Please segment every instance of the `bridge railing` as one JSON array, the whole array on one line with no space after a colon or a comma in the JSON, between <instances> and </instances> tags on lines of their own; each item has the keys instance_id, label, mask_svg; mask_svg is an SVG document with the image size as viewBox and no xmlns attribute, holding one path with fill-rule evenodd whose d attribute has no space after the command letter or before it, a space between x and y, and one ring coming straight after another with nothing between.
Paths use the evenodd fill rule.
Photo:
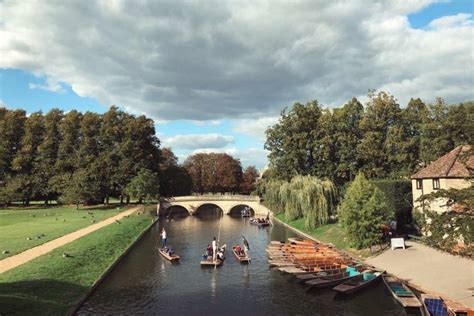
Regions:
<instances>
[{"instance_id":1,"label":"bridge railing","mask_svg":"<svg viewBox=\"0 0 474 316\"><path fill-rule=\"evenodd\" d=\"M256 196L242 195L197 195L193 196L182 196L163 199L169 202L175 202L196 201L239 201L256 202L260 202L260 197Z\"/></svg>"}]
</instances>

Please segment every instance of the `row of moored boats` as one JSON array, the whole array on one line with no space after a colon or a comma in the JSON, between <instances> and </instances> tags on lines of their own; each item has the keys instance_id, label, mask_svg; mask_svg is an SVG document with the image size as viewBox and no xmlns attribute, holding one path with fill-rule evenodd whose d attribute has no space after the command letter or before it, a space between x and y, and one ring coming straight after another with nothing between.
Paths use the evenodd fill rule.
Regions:
<instances>
[{"instance_id":1,"label":"row of moored boats","mask_svg":"<svg viewBox=\"0 0 474 316\"><path fill-rule=\"evenodd\" d=\"M302 283L310 288L319 289L331 289L342 295L348 295L362 291L382 280L395 299L405 308L420 309L422 314L439 316L452 315L474 315L472 311L457 303L450 301L446 302L439 296L431 294L422 294L418 297L407 285L404 281L381 270L362 264L347 254L337 250L333 245L297 238L288 238L288 241L272 241L267 248L270 267L294 276Z\"/></svg>"}]
</instances>

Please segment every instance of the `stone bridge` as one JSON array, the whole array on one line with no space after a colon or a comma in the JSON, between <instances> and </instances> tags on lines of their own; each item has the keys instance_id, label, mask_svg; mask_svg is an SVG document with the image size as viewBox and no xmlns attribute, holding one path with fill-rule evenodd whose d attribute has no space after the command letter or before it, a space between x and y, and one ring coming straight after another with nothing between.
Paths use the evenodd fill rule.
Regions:
<instances>
[{"instance_id":1,"label":"stone bridge","mask_svg":"<svg viewBox=\"0 0 474 316\"><path fill-rule=\"evenodd\" d=\"M201 196L185 196L169 198L164 198L160 200L160 214L164 214L171 206L178 206L182 207L188 211L190 215L196 214L201 206L210 204L219 207L223 212L223 214L230 214L232 209L238 206L247 206L251 208L255 215L266 216L270 210L260 203L260 199L258 196L238 195L203 195Z\"/></svg>"}]
</instances>

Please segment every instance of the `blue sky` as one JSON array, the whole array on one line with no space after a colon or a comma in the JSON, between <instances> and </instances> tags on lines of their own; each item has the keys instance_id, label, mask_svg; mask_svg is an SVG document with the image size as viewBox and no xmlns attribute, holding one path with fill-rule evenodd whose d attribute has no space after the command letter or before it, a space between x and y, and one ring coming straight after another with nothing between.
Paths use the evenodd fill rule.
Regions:
<instances>
[{"instance_id":1,"label":"blue sky","mask_svg":"<svg viewBox=\"0 0 474 316\"><path fill-rule=\"evenodd\" d=\"M276 121L282 108L296 101L304 102L316 98L327 107L339 106L354 95L363 100L368 89L384 89L394 94L403 106L410 97L420 97L429 102L439 95L451 103L473 99L472 62L473 1L461 0L439 2L420 1L367 5L365 1L351 3L335 1L323 9L311 1L298 5L279 3L269 8L263 1L240 6L235 1L222 6L209 3L195 7L188 3L152 2L136 17L125 1L120 4L108 2L86 6L79 1L71 1L69 6L50 8L49 2L25 4L31 6L27 11L16 2L0 3L6 22L0 26L0 36L6 39L0 47L0 101L5 107L46 112L53 108L104 113L112 103L134 114L145 114L155 119L157 132L164 146L171 146L182 162L190 154L201 151L226 152L240 158L244 166L252 164L261 169L268 163L263 148L265 128ZM180 16L174 16L170 6L179 6ZM342 4L345 9L338 22ZM138 19L144 24L129 22ZM333 12L326 17L323 12Z\"/></svg>"}]
</instances>

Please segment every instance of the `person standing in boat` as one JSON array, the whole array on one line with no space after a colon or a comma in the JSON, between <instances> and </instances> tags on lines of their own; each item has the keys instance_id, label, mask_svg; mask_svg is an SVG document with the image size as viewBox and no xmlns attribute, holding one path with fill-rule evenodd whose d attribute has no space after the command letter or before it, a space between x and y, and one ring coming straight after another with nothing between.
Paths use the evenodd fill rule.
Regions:
<instances>
[{"instance_id":1,"label":"person standing in boat","mask_svg":"<svg viewBox=\"0 0 474 316\"><path fill-rule=\"evenodd\" d=\"M244 245L243 249L245 257L246 256L248 256L249 246L249 244L247 240L243 235L242 237L243 245Z\"/></svg>"},{"instance_id":2,"label":"person standing in boat","mask_svg":"<svg viewBox=\"0 0 474 316\"><path fill-rule=\"evenodd\" d=\"M214 237L212 243L212 255L213 261L216 261L217 255L217 244L216 237Z\"/></svg>"},{"instance_id":3,"label":"person standing in boat","mask_svg":"<svg viewBox=\"0 0 474 316\"><path fill-rule=\"evenodd\" d=\"M162 244L162 248L165 248L166 246L167 237L166 233L165 228L162 228L162 231L160 235L161 236Z\"/></svg>"}]
</instances>

